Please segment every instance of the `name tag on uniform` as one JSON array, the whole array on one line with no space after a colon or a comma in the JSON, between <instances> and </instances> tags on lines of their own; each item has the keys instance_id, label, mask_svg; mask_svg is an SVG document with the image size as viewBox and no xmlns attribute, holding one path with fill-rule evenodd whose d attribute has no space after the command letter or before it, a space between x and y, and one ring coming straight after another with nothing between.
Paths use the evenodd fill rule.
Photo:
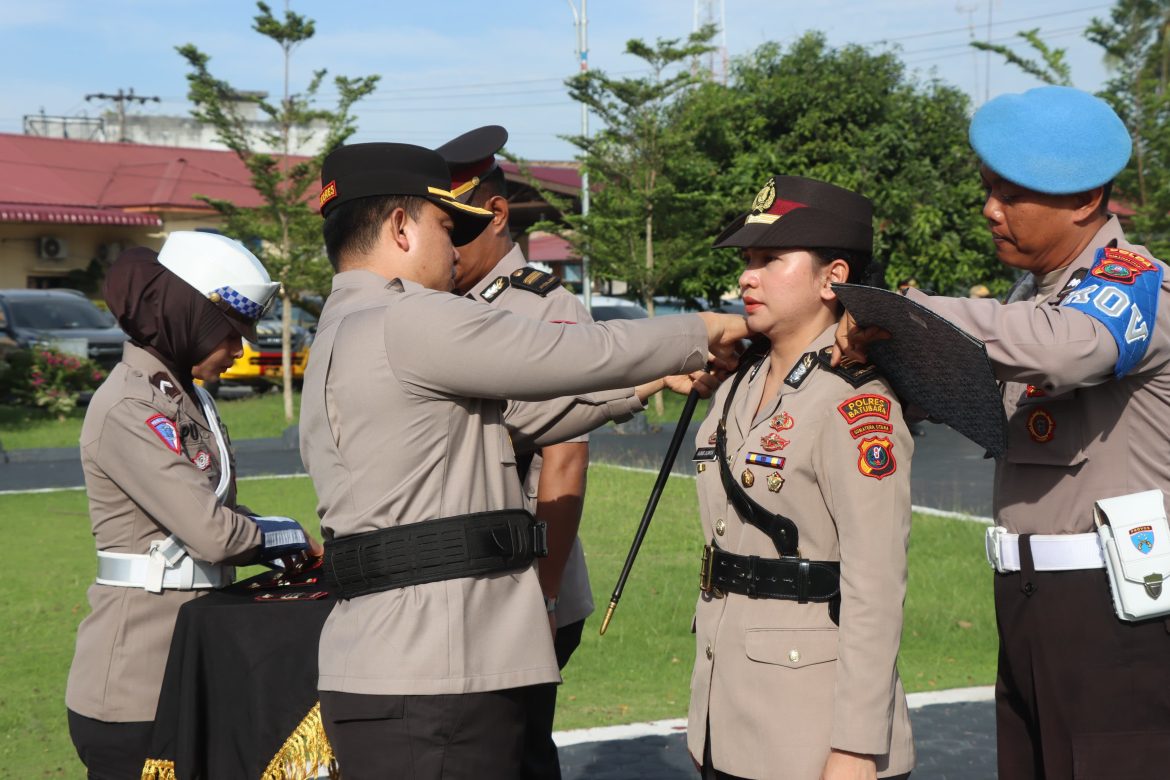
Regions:
<instances>
[{"instance_id":1,"label":"name tag on uniform","mask_svg":"<svg viewBox=\"0 0 1170 780\"><path fill-rule=\"evenodd\" d=\"M702 447L696 449L693 458L693 462L708 461L715 461L717 458L716 447Z\"/></svg>"}]
</instances>

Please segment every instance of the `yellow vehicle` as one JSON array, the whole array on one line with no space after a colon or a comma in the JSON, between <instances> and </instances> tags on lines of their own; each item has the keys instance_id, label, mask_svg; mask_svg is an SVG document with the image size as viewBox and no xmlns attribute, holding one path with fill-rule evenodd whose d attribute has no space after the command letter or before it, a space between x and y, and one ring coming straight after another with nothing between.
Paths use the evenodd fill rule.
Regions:
<instances>
[{"instance_id":1,"label":"yellow vehicle","mask_svg":"<svg viewBox=\"0 0 1170 780\"><path fill-rule=\"evenodd\" d=\"M283 376L281 346L281 321L277 318L264 318L257 325L257 342L243 341L243 355L235 361L231 367L220 376L220 383L251 386L256 392L264 392L281 383ZM290 356L293 381L299 384L303 377L313 333L304 327L293 325L291 333ZM217 388L210 388L214 392Z\"/></svg>"}]
</instances>

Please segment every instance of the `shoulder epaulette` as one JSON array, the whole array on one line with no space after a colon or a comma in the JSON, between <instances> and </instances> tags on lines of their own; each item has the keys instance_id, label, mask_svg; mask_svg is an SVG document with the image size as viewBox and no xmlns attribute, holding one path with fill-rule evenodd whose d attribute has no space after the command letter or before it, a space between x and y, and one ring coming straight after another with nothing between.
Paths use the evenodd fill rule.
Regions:
<instances>
[{"instance_id":1,"label":"shoulder epaulette","mask_svg":"<svg viewBox=\"0 0 1170 780\"><path fill-rule=\"evenodd\" d=\"M507 276L499 276L486 286L479 294L486 302L492 302L502 292L509 287L509 280Z\"/></svg>"},{"instance_id":2,"label":"shoulder epaulette","mask_svg":"<svg viewBox=\"0 0 1170 780\"><path fill-rule=\"evenodd\" d=\"M510 286L537 294L543 297L560 285L561 281L557 276L527 266L511 273Z\"/></svg>"},{"instance_id":3,"label":"shoulder epaulette","mask_svg":"<svg viewBox=\"0 0 1170 780\"><path fill-rule=\"evenodd\" d=\"M856 389L880 375L879 371L875 365L856 362L844 357L839 365L835 367L831 366L832 347L826 347L820 351L817 357L819 363L822 368L841 377Z\"/></svg>"}]
</instances>

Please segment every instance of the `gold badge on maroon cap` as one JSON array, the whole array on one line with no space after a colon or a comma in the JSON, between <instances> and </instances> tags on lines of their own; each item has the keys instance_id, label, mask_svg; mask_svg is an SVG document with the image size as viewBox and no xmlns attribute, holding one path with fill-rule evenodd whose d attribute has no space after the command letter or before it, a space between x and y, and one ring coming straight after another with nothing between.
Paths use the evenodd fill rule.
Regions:
<instances>
[{"instance_id":1,"label":"gold badge on maroon cap","mask_svg":"<svg viewBox=\"0 0 1170 780\"><path fill-rule=\"evenodd\" d=\"M478 186L498 167L495 156L508 140L507 130L500 125L488 125L467 132L449 141L436 149L450 170L452 195L464 203L470 203Z\"/></svg>"}]
</instances>

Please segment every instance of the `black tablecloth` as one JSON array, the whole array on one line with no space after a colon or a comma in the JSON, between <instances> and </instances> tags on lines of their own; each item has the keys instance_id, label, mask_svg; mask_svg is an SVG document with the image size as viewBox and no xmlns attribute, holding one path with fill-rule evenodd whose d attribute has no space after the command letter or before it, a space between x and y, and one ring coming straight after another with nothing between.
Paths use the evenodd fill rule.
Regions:
<instances>
[{"instance_id":1,"label":"black tablecloth","mask_svg":"<svg viewBox=\"0 0 1170 780\"><path fill-rule=\"evenodd\" d=\"M260 778L278 751L317 704L317 652L320 630L335 601L331 595L315 600L278 600L290 593L313 593L327 590L318 583L256 590L250 584L273 576L264 574L193 600L181 608L173 637L154 727L151 758L174 762L175 775L181 780L204 778ZM258 594L271 594L271 601L257 601Z\"/></svg>"}]
</instances>

